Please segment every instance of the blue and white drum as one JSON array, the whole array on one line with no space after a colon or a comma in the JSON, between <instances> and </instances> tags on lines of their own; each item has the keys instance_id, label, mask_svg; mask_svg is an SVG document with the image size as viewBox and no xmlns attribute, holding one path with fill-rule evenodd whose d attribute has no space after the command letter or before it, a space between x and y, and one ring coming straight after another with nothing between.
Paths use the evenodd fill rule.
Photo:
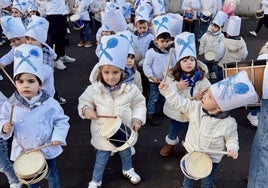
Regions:
<instances>
[{"instance_id":1,"label":"blue and white drum","mask_svg":"<svg viewBox=\"0 0 268 188\"><path fill-rule=\"evenodd\" d=\"M118 117L116 118L107 118L107 119L104 123L100 131L100 135L104 137L119 151L125 150L126 148L131 147L137 142L138 134L136 131L134 131L126 125L122 123L122 120Z\"/></svg>"},{"instance_id":2,"label":"blue and white drum","mask_svg":"<svg viewBox=\"0 0 268 188\"><path fill-rule=\"evenodd\" d=\"M200 16L200 20L204 22L209 22L210 21L212 17L212 13L209 11L202 11Z\"/></svg>"},{"instance_id":3,"label":"blue and white drum","mask_svg":"<svg viewBox=\"0 0 268 188\"><path fill-rule=\"evenodd\" d=\"M83 20L82 20L80 15L79 14L75 14L71 16L70 17L70 21L73 22L74 22L74 27L72 27L76 30L79 30L83 28L84 26Z\"/></svg>"},{"instance_id":4,"label":"blue and white drum","mask_svg":"<svg viewBox=\"0 0 268 188\"><path fill-rule=\"evenodd\" d=\"M194 22L193 21L193 14L194 16L193 12L189 11L184 11L183 17L183 21L190 23Z\"/></svg>"}]
</instances>

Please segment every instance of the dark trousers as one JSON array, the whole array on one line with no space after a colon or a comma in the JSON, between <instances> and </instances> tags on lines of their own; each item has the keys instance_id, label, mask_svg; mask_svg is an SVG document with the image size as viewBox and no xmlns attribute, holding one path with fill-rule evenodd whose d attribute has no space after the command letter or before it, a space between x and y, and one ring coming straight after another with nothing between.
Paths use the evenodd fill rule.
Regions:
<instances>
[{"instance_id":1,"label":"dark trousers","mask_svg":"<svg viewBox=\"0 0 268 188\"><path fill-rule=\"evenodd\" d=\"M258 23L257 27L255 31L257 34L261 29L264 24L267 29L268 27L268 15L264 15L264 16L262 19L261 17Z\"/></svg>"}]
</instances>

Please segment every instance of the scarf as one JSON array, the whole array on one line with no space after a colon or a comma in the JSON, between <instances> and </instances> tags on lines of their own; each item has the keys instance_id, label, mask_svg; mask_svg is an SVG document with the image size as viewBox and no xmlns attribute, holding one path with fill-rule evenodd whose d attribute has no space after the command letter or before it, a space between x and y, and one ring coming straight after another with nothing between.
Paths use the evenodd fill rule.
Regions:
<instances>
[{"instance_id":1,"label":"scarf","mask_svg":"<svg viewBox=\"0 0 268 188\"><path fill-rule=\"evenodd\" d=\"M130 84L134 83L134 79L135 69L133 68L125 67L124 74L125 72L126 77L124 78L125 79L119 82L114 86L109 86L108 84L104 84L105 86L105 88L107 88L109 92L110 93L111 93L116 90L120 88L123 83Z\"/></svg>"},{"instance_id":2,"label":"scarf","mask_svg":"<svg viewBox=\"0 0 268 188\"><path fill-rule=\"evenodd\" d=\"M208 111L202 108L203 112L208 116L219 119L224 119L228 117L229 115L229 113L227 112L220 112L216 114L209 114Z\"/></svg>"},{"instance_id":3,"label":"scarf","mask_svg":"<svg viewBox=\"0 0 268 188\"><path fill-rule=\"evenodd\" d=\"M196 84L196 83L199 79L201 75L201 73L198 69L197 71L195 71L193 76L192 77L192 78L183 73L182 75L182 79L185 80L187 80L189 87L191 87L190 92L191 97L193 97L193 90Z\"/></svg>"},{"instance_id":4,"label":"scarf","mask_svg":"<svg viewBox=\"0 0 268 188\"><path fill-rule=\"evenodd\" d=\"M20 103L24 106L26 106L28 108L32 109L38 106L39 106L51 96L44 90L40 90L42 91L36 96L32 98L34 99L29 100L25 98L18 93L18 91L15 92L15 97L19 102Z\"/></svg>"}]
</instances>

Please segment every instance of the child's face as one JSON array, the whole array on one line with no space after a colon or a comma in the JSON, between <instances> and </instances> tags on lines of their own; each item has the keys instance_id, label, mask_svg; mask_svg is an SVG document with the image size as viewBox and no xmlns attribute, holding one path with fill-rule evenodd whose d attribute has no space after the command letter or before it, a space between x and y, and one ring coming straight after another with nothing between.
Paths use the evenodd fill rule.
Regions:
<instances>
[{"instance_id":1,"label":"child's face","mask_svg":"<svg viewBox=\"0 0 268 188\"><path fill-rule=\"evenodd\" d=\"M108 84L110 86L115 86L120 81L122 73L122 70L117 67L110 65L104 65L102 66L101 67L101 72L103 79L107 85Z\"/></svg>"},{"instance_id":2,"label":"child's face","mask_svg":"<svg viewBox=\"0 0 268 188\"><path fill-rule=\"evenodd\" d=\"M210 89L208 89L208 91L203 95L201 104L202 108L210 112L218 112L219 110L219 108L217 103Z\"/></svg>"},{"instance_id":3,"label":"child's face","mask_svg":"<svg viewBox=\"0 0 268 188\"><path fill-rule=\"evenodd\" d=\"M25 37L18 37L10 39L11 45L12 46L17 47L21 45L21 44L25 44L27 42Z\"/></svg>"},{"instance_id":4,"label":"child's face","mask_svg":"<svg viewBox=\"0 0 268 188\"><path fill-rule=\"evenodd\" d=\"M26 38L27 44L31 44L37 46L42 47L42 44L38 41L31 37L27 36L24 38Z\"/></svg>"},{"instance_id":5,"label":"child's face","mask_svg":"<svg viewBox=\"0 0 268 188\"><path fill-rule=\"evenodd\" d=\"M219 27L215 26L217 25L211 24L210 27L211 32L215 33L219 31Z\"/></svg>"},{"instance_id":6,"label":"child's face","mask_svg":"<svg viewBox=\"0 0 268 188\"><path fill-rule=\"evenodd\" d=\"M12 8L12 16L15 17L22 17L23 15L18 9L14 8Z\"/></svg>"},{"instance_id":7,"label":"child's face","mask_svg":"<svg viewBox=\"0 0 268 188\"><path fill-rule=\"evenodd\" d=\"M128 56L126 64L127 67L132 68L133 68L135 63L135 59L134 56L130 55L132 56Z\"/></svg>"},{"instance_id":8,"label":"child's face","mask_svg":"<svg viewBox=\"0 0 268 188\"><path fill-rule=\"evenodd\" d=\"M112 32L110 31L102 31L102 36L105 36L112 35Z\"/></svg>"},{"instance_id":9,"label":"child's face","mask_svg":"<svg viewBox=\"0 0 268 188\"><path fill-rule=\"evenodd\" d=\"M181 66L181 69L184 71L182 72L189 73L191 72L195 69L196 65L196 61L194 57L192 56L188 56L190 57L186 57L180 60L179 62Z\"/></svg>"},{"instance_id":10,"label":"child's face","mask_svg":"<svg viewBox=\"0 0 268 188\"><path fill-rule=\"evenodd\" d=\"M140 24L142 23L137 22L136 25L137 32L142 35L143 34L145 34L148 30L149 26L147 22Z\"/></svg>"},{"instance_id":11,"label":"child's face","mask_svg":"<svg viewBox=\"0 0 268 188\"><path fill-rule=\"evenodd\" d=\"M155 40L155 42L157 45L159 49L163 50L167 48L169 44L170 39L158 38Z\"/></svg>"},{"instance_id":12,"label":"child's face","mask_svg":"<svg viewBox=\"0 0 268 188\"><path fill-rule=\"evenodd\" d=\"M41 86L38 81L35 75L29 73L25 73L21 75L18 80L15 80L15 84L18 91L20 95L21 95L26 98L30 100L31 99L35 96L37 96L39 91L40 91L41 87Z\"/></svg>"},{"instance_id":13,"label":"child's face","mask_svg":"<svg viewBox=\"0 0 268 188\"><path fill-rule=\"evenodd\" d=\"M31 17L33 15L37 15L37 11L32 10L32 11L29 12L29 16Z\"/></svg>"}]
</instances>

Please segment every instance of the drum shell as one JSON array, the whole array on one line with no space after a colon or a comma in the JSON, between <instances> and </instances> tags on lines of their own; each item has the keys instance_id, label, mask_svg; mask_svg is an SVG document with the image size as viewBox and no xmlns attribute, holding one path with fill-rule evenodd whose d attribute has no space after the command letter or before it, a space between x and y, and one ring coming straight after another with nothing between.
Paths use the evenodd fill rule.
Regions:
<instances>
[{"instance_id":1,"label":"drum shell","mask_svg":"<svg viewBox=\"0 0 268 188\"><path fill-rule=\"evenodd\" d=\"M205 12L201 12L200 16L200 20L203 22L209 22L211 20L212 16L212 14L208 11L203 11Z\"/></svg>"},{"instance_id":2,"label":"drum shell","mask_svg":"<svg viewBox=\"0 0 268 188\"><path fill-rule=\"evenodd\" d=\"M264 17L264 10L257 10L255 14L256 18L258 18L259 19Z\"/></svg>"},{"instance_id":3,"label":"drum shell","mask_svg":"<svg viewBox=\"0 0 268 188\"><path fill-rule=\"evenodd\" d=\"M183 17L183 21L188 23L192 23L193 21L193 19L194 13L189 11L184 11Z\"/></svg>"}]
</instances>

